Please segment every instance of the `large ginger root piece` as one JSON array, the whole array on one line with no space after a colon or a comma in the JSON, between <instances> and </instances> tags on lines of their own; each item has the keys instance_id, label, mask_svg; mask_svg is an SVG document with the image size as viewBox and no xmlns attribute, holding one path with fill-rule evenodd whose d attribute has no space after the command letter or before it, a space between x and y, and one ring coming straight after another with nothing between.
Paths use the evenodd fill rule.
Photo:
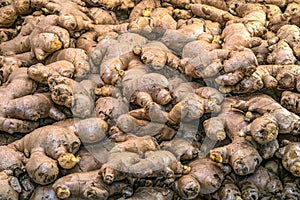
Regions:
<instances>
[{"instance_id":1,"label":"large ginger root piece","mask_svg":"<svg viewBox=\"0 0 300 200\"><path fill-rule=\"evenodd\" d=\"M198 156L199 150L193 142L192 140L181 138L175 138L170 141L163 141L160 145L160 149L169 151L173 153L176 157L178 160L182 161L191 160L197 157Z\"/></svg>"},{"instance_id":2,"label":"large ginger root piece","mask_svg":"<svg viewBox=\"0 0 300 200\"><path fill-rule=\"evenodd\" d=\"M210 194L216 192L220 188L222 183L225 178L225 176L231 172L231 168L229 166L221 164L222 163L217 163L206 158L198 158L189 164L190 169L190 173L181 177L175 182L174 189L179 195L181 197L185 199L194 199L200 194Z\"/></svg>"},{"instance_id":3,"label":"large ginger root piece","mask_svg":"<svg viewBox=\"0 0 300 200\"><path fill-rule=\"evenodd\" d=\"M44 65L40 63L33 65L28 68L28 76L32 79L39 83L46 84L48 83L48 78L52 75L58 74L65 77L72 78L75 72L75 68L73 64L70 62L66 60L62 60L54 62L53 62L47 65Z\"/></svg>"},{"instance_id":4,"label":"large ginger root piece","mask_svg":"<svg viewBox=\"0 0 300 200\"><path fill-rule=\"evenodd\" d=\"M287 42L289 46L293 49L294 55L299 58L300 54L300 30L299 26L287 24L287 25L282 26L278 31L276 35L280 40L283 40Z\"/></svg>"},{"instance_id":5,"label":"large ginger root piece","mask_svg":"<svg viewBox=\"0 0 300 200\"><path fill-rule=\"evenodd\" d=\"M138 50L140 52L136 52L141 55L141 60L146 64L151 66L153 69L158 70L162 69L165 65L175 69L179 69L180 67L180 59L167 48L163 43L155 41L151 41L153 42L149 42L141 47L141 50Z\"/></svg>"},{"instance_id":6,"label":"large ginger root piece","mask_svg":"<svg viewBox=\"0 0 300 200\"><path fill-rule=\"evenodd\" d=\"M159 151L147 151L142 159L138 154L130 152L118 152L110 154L107 163L103 164L99 172L106 183L111 184L112 182L124 179L126 177L138 178L157 177L164 177L170 180L170 181L174 181L174 177L183 173L183 168L182 164L178 161L172 153L168 151L161 150Z\"/></svg>"},{"instance_id":7,"label":"large ginger root piece","mask_svg":"<svg viewBox=\"0 0 300 200\"><path fill-rule=\"evenodd\" d=\"M183 47L188 43L195 40L204 32L205 32L205 21L202 19L196 18L192 18L185 21L175 30L170 29L166 30L164 34L161 39L162 42L170 49L174 51L177 55L181 55Z\"/></svg>"},{"instance_id":8,"label":"large ginger root piece","mask_svg":"<svg viewBox=\"0 0 300 200\"><path fill-rule=\"evenodd\" d=\"M71 110L74 116L82 118L88 117L92 115L94 111L94 90L96 86L95 82L91 80L84 80L80 82L76 82L75 80L65 77L56 74L49 77L48 80L48 84L50 88L51 92L51 98L56 104L65 106L72 109Z\"/></svg>"},{"instance_id":9,"label":"large ginger root piece","mask_svg":"<svg viewBox=\"0 0 300 200\"><path fill-rule=\"evenodd\" d=\"M300 151L299 144L299 142L288 142L284 147L280 148L277 154L276 155L282 160L282 164L286 170L287 170L297 177L300 177L300 163L299 156L298 156Z\"/></svg>"},{"instance_id":10,"label":"large ginger root piece","mask_svg":"<svg viewBox=\"0 0 300 200\"><path fill-rule=\"evenodd\" d=\"M269 96L267 95L259 94L261 95L254 95L244 99L240 100L240 101L235 107L246 112L249 114L253 113L257 113L261 116L262 114L262 116L267 113L269 117L273 118L278 125L278 133L281 134L291 134L298 135L300 132L299 133L300 121L300 117L284 108L284 107L277 102ZM264 125L267 125L268 121L266 119L266 121L260 124L260 125L262 129L261 131L268 131L269 127Z\"/></svg>"},{"instance_id":11,"label":"large ginger root piece","mask_svg":"<svg viewBox=\"0 0 300 200\"><path fill-rule=\"evenodd\" d=\"M234 179L230 175L227 175L220 188L216 193L214 196L216 196L220 199L229 199L242 200L241 196L241 192L239 188L236 184Z\"/></svg>"},{"instance_id":12,"label":"large ginger root piece","mask_svg":"<svg viewBox=\"0 0 300 200\"><path fill-rule=\"evenodd\" d=\"M296 114L300 114L300 94L288 91L284 91L282 94L280 104L284 107L290 111L294 112Z\"/></svg>"},{"instance_id":13,"label":"large ginger root piece","mask_svg":"<svg viewBox=\"0 0 300 200\"><path fill-rule=\"evenodd\" d=\"M140 154L145 153L148 151L153 151L158 150L158 145L154 138L151 136L138 137L138 136L127 134L129 135L124 135L123 137L117 138L117 141L114 146L110 151L111 152L116 152L125 151L132 152Z\"/></svg>"},{"instance_id":14,"label":"large ginger root piece","mask_svg":"<svg viewBox=\"0 0 300 200\"><path fill-rule=\"evenodd\" d=\"M28 18L28 21L21 30L23 30L13 39L9 41L1 43L0 48L1 46L1 53L4 55L10 55L19 54L27 52L31 52L37 60L43 61L48 55L64 47L68 47L70 42L70 37L68 32L66 29L59 27L57 23L58 17L53 15L48 16L42 16L38 18L39 20ZM33 24L30 23L31 20L34 20Z\"/></svg>"},{"instance_id":15,"label":"large ginger root piece","mask_svg":"<svg viewBox=\"0 0 300 200\"><path fill-rule=\"evenodd\" d=\"M262 161L262 157L273 156L276 149L266 150L262 153L256 150L257 147L249 141L244 137L240 137L240 133L248 126L251 126L252 124L248 125L248 123L244 120L245 118L244 114L240 110L236 110L231 107L238 103L238 100L227 98L223 106L223 110L219 116L210 118L204 122L204 128L207 136L214 140L221 140L225 139L226 135L231 139L232 143L227 145L215 148L210 151L210 158L215 161L223 163L229 163L233 169L234 172L239 175L244 175L253 173L255 171ZM271 140L274 140L273 131L267 132L267 131L258 135L265 139L269 135L273 136ZM257 145L262 149L267 148L261 145Z\"/></svg>"},{"instance_id":16,"label":"large ginger root piece","mask_svg":"<svg viewBox=\"0 0 300 200\"><path fill-rule=\"evenodd\" d=\"M108 199L109 196L111 196L122 193L122 190L128 185L123 182L119 182L113 183L109 185L103 182L98 176L98 170L93 171L77 173L74 173L60 178L60 179L56 180L52 187L55 191L56 195L59 199L70 199L68 198L75 199Z\"/></svg>"},{"instance_id":17,"label":"large ginger root piece","mask_svg":"<svg viewBox=\"0 0 300 200\"><path fill-rule=\"evenodd\" d=\"M9 144L10 147L14 148L19 151L24 153L28 160L25 167L32 179L37 183L44 185L48 184L56 180L58 173L57 160L62 168L67 169L74 167L79 160L74 155L78 150L81 143L75 133L69 129L62 127L51 125L49 126L45 126L35 130L21 139Z\"/></svg>"},{"instance_id":18,"label":"large ginger root piece","mask_svg":"<svg viewBox=\"0 0 300 200\"><path fill-rule=\"evenodd\" d=\"M22 133L26 132L30 132L38 126L38 122L34 122L25 120L12 118L8 118L6 114L6 108L10 101L17 101L17 99L22 97L26 98L24 96L33 94L37 86L35 82L28 77L26 68L19 68L12 72L12 73L9 77L7 82L0 88L1 98L0 110L1 115L0 120L0 125L1 123L0 129L9 133L22 132ZM31 112L43 112L45 111L34 108L37 110ZM22 112L26 112L26 109L20 110L23 108L17 108ZM11 109L17 109L13 104ZM32 105L33 102L28 102Z\"/></svg>"},{"instance_id":19,"label":"large ginger root piece","mask_svg":"<svg viewBox=\"0 0 300 200\"><path fill-rule=\"evenodd\" d=\"M221 109L220 104L224 98L215 99L215 96L221 97L220 93L216 90L212 88L206 87L203 88L199 87L194 87L188 83L181 83L172 91L174 98L175 102L174 106L168 114L168 120L171 124L178 125L182 121L189 121L194 120L200 118L203 114L208 113L218 113Z\"/></svg>"},{"instance_id":20,"label":"large ginger root piece","mask_svg":"<svg viewBox=\"0 0 300 200\"><path fill-rule=\"evenodd\" d=\"M284 89L285 90L295 90L300 91L299 70L299 65L259 65L254 73L242 79L239 83L229 89L233 92L238 94L241 93L245 93L258 91L264 88L276 88L280 90Z\"/></svg>"},{"instance_id":21,"label":"large ginger root piece","mask_svg":"<svg viewBox=\"0 0 300 200\"><path fill-rule=\"evenodd\" d=\"M127 10L135 7L134 1L128 0L113 0L108 2L104 0L82 0L85 2L90 5L95 6L100 6L106 8L104 9L113 10Z\"/></svg>"},{"instance_id":22,"label":"large ginger root piece","mask_svg":"<svg viewBox=\"0 0 300 200\"><path fill-rule=\"evenodd\" d=\"M97 45L94 50L90 55L92 64L94 68L99 68L101 78L106 84L110 84L114 85L120 82L120 79L125 70L129 67L130 61L136 58L132 52L134 47L140 47L147 42L147 39L137 34L131 33L124 33L119 36L115 39L105 39L100 42Z\"/></svg>"},{"instance_id":23,"label":"large ginger root piece","mask_svg":"<svg viewBox=\"0 0 300 200\"><path fill-rule=\"evenodd\" d=\"M88 56L84 51L84 50L77 48L68 48L56 52L47 58L49 59L46 60L46 64L52 65L50 64L57 61L61 61L65 60L70 62L74 65L75 69L75 74L73 75L77 78L82 78L88 74L90 72L91 68L91 67L88 61Z\"/></svg>"}]
</instances>

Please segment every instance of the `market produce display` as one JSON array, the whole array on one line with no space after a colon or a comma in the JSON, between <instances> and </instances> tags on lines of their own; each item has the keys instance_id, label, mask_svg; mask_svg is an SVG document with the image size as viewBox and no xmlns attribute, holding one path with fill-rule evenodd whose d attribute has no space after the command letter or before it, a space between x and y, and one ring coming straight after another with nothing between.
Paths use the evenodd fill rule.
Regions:
<instances>
[{"instance_id":1,"label":"market produce display","mask_svg":"<svg viewBox=\"0 0 300 200\"><path fill-rule=\"evenodd\" d=\"M179 200L183 199L246 200L300 199L300 0L63 0L0 0L0 200L81 200L88 199L109 200L122 199L143 200Z\"/></svg>"}]
</instances>

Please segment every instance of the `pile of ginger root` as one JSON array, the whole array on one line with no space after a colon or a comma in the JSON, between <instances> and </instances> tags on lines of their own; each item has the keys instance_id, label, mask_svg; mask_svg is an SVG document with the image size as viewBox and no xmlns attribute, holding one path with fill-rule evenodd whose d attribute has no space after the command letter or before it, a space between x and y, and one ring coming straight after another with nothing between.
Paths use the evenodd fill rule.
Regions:
<instances>
[{"instance_id":1,"label":"pile of ginger root","mask_svg":"<svg viewBox=\"0 0 300 200\"><path fill-rule=\"evenodd\" d=\"M300 0L87 0L0 0L0 200L37 200L46 199L87 200L95 199L106 200L141 199L179 200L183 199L242 200L300 199Z\"/></svg>"}]
</instances>

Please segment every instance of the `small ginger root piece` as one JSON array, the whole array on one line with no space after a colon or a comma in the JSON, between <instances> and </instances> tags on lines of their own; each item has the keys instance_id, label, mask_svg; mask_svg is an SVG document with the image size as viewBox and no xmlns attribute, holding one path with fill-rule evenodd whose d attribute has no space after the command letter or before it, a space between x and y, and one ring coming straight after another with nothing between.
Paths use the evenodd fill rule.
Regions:
<instances>
[{"instance_id":1,"label":"small ginger root piece","mask_svg":"<svg viewBox=\"0 0 300 200\"><path fill-rule=\"evenodd\" d=\"M178 180L175 181L174 187L174 191L178 193L181 198L188 199L194 199L200 194L210 194L216 192L220 188L222 183L225 178L225 176L231 172L231 168L229 166L219 163L214 162L206 158L199 158L189 163L190 170L189 174L181 176Z\"/></svg>"},{"instance_id":2,"label":"small ginger root piece","mask_svg":"<svg viewBox=\"0 0 300 200\"><path fill-rule=\"evenodd\" d=\"M160 149L169 151L173 153L176 157L178 160L183 161L191 160L197 157L198 156L199 150L196 146L192 140L185 139L181 138L175 138L170 141L163 141L160 145Z\"/></svg>"},{"instance_id":3,"label":"small ginger root piece","mask_svg":"<svg viewBox=\"0 0 300 200\"><path fill-rule=\"evenodd\" d=\"M7 146L14 148L19 151L24 153L28 159L26 169L27 167L27 171L31 171L33 180L38 183L48 184L54 181L56 172L55 167L57 168L57 160L61 167L65 169L69 169L73 167L78 163L79 159L74 156L74 155L78 150L81 143L79 139L74 132L69 129L62 127L52 125L48 125L37 129L28 134L21 139L14 142ZM43 170L43 166L45 169L50 168L49 171L54 172L48 177L47 173L38 173L35 175L33 174L37 172L36 170ZM38 159L43 156L41 155L44 154L45 167L43 165L43 161ZM35 154L32 158L30 157Z\"/></svg>"},{"instance_id":4,"label":"small ginger root piece","mask_svg":"<svg viewBox=\"0 0 300 200\"><path fill-rule=\"evenodd\" d=\"M133 134L137 136L144 136L149 135L155 138L159 142L163 140L170 140L176 135L176 131L172 128L162 123L167 121L164 117L162 122L157 120L161 116L155 117L151 117L151 121L147 119L139 119L134 117L129 114L123 114L118 117L118 118L116 122L117 127L123 132Z\"/></svg>"},{"instance_id":5,"label":"small ginger root piece","mask_svg":"<svg viewBox=\"0 0 300 200\"><path fill-rule=\"evenodd\" d=\"M134 135L128 134L129 135L125 135L121 138L118 138L117 141L114 146L110 151L111 152L116 152L125 151L132 152L140 154L145 153L148 151L154 151L158 149L158 145L155 139L151 136L147 135L148 136L139 137Z\"/></svg>"},{"instance_id":6,"label":"small ginger root piece","mask_svg":"<svg viewBox=\"0 0 300 200\"><path fill-rule=\"evenodd\" d=\"M272 52L268 55L267 60L267 62L270 64L283 65L290 65L295 64L296 60L297 60L292 49L289 45L288 43L283 40L280 40L278 43L271 46L269 46L269 48Z\"/></svg>"},{"instance_id":7,"label":"small ginger root piece","mask_svg":"<svg viewBox=\"0 0 300 200\"><path fill-rule=\"evenodd\" d=\"M261 166L255 171L255 172L246 178L240 181L238 184L241 188L242 198L245 199L250 199L254 198L251 196L257 196L255 197L260 198L267 195L278 196L279 196L282 191L283 187L281 182L279 178L276 174L265 168ZM253 188L257 188L256 192L253 191Z\"/></svg>"},{"instance_id":8,"label":"small ginger root piece","mask_svg":"<svg viewBox=\"0 0 300 200\"><path fill-rule=\"evenodd\" d=\"M17 178L6 174L4 171L1 171L0 174L0 189L1 187L0 194L0 199L17 200L19 199L19 195L18 190L15 190L14 185L15 183L19 183L18 182ZM21 192L20 190L19 192Z\"/></svg>"},{"instance_id":9,"label":"small ginger root piece","mask_svg":"<svg viewBox=\"0 0 300 200\"><path fill-rule=\"evenodd\" d=\"M300 17L299 13L300 7L300 2L290 2L287 6L284 13L285 14L287 15L289 19L289 23L292 24L293 24L299 27L300 23Z\"/></svg>"},{"instance_id":10,"label":"small ginger root piece","mask_svg":"<svg viewBox=\"0 0 300 200\"><path fill-rule=\"evenodd\" d=\"M57 165L57 161L47 156L46 156L44 152L38 152L38 151L31 154L30 157L25 166L27 172L30 178L36 183L41 185L45 185L49 184L53 182L57 179L59 172L58 166Z\"/></svg>"},{"instance_id":11,"label":"small ginger root piece","mask_svg":"<svg viewBox=\"0 0 300 200\"><path fill-rule=\"evenodd\" d=\"M75 199L108 199L108 197L118 194L122 194L122 192L125 192L127 185L125 182L116 182L109 185L104 183L98 176L98 169L94 171L74 173L70 174L71 175L64 176L55 181L52 187L55 192L56 196L60 199L70 199L68 198Z\"/></svg>"},{"instance_id":12,"label":"small ginger root piece","mask_svg":"<svg viewBox=\"0 0 300 200\"><path fill-rule=\"evenodd\" d=\"M77 78L82 78L88 74L90 72L91 68L91 67L88 61L88 57L84 50L77 48L68 48L56 52L50 56L49 57L46 61L46 64L50 64L56 61L58 61L65 60L70 62L74 65L75 69L75 74L73 75Z\"/></svg>"},{"instance_id":13,"label":"small ginger root piece","mask_svg":"<svg viewBox=\"0 0 300 200\"><path fill-rule=\"evenodd\" d=\"M0 43L13 39L17 34L17 30L15 29L4 28L0 28Z\"/></svg>"},{"instance_id":14,"label":"small ginger root piece","mask_svg":"<svg viewBox=\"0 0 300 200\"><path fill-rule=\"evenodd\" d=\"M161 199L162 200L169 200L173 198L174 193L171 189L158 187L138 187L137 190L135 190L133 195L129 198L132 200L138 200L142 199L153 200ZM123 200L125 199L123 196L122 198L118 198L117 200Z\"/></svg>"},{"instance_id":15,"label":"small ginger root piece","mask_svg":"<svg viewBox=\"0 0 300 200\"><path fill-rule=\"evenodd\" d=\"M143 45L141 49L139 50L134 50L134 52L138 51L137 53L140 55L141 59L145 64L150 65L153 69L158 70L162 69L165 65L175 69L179 69L180 67L180 59L167 48L163 43L155 41L153 42L154 41L150 42L146 43L148 44Z\"/></svg>"},{"instance_id":16,"label":"small ginger root piece","mask_svg":"<svg viewBox=\"0 0 300 200\"><path fill-rule=\"evenodd\" d=\"M65 77L72 78L75 71L74 65L70 62L66 60L60 60L55 62L54 62L47 65L44 65L40 63L33 65L28 68L28 76L32 79L39 83L46 84L48 83L48 79L51 75L58 74Z\"/></svg>"},{"instance_id":17,"label":"small ginger root piece","mask_svg":"<svg viewBox=\"0 0 300 200\"><path fill-rule=\"evenodd\" d=\"M229 199L242 200L241 196L241 192L239 188L236 184L233 178L229 175L227 175L220 188L217 194L220 199Z\"/></svg>"},{"instance_id":18,"label":"small ginger root piece","mask_svg":"<svg viewBox=\"0 0 300 200\"><path fill-rule=\"evenodd\" d=\"M268 21L267 27L272 31L277 32L280 28L288 23L288 18L287 14L283 14L279 6L272 4L268 4L264 7L266 8L266 12Z\"/></svg>"},{"instance_id":19,"label":"small ginger root piece","mask_svg":"<svg viewBox=\"0 0 300 200\"><path fill-rule=\"evenodd\" d=\"M22 162L22 153L19 152L12 148L5 146L0 146L0 150L2 157L0 164L0 171L4 171L8 174L12 175L16 177L20 177L18 176L23 173L25 168Z\"/></svg>"},{"instance_id":20,"label":"small ginger root piece","mask_svg":"<svg viewBox=\"0 0 300 200\"><path fill-rule=\"evenodd\" d=\"M93 20L95 24L115 24L117 23L117 19L115 14L114 12L105 10L101 8L95 7L93 7L89 9L89 15Z\"/></svg>"},{"instance_id":21,"label":"small ginger root piece","mask_svg":"<svg viewBox=\"0 0 300 200\"><path fill-rule=\"evenodd\" d=\"M127 113L129 108L128 109L128 105L121 99L119 99L111 97L100 97L96 102L96 106L95 110L96 114L96 117L100 118L108 122L110 125L116 121L120 115ZM119 109L114 109L117 108Z\"/></svg>"},{"instance_id":22,"label":"small ginger root piece","mask_svg":"<svg viewBox=\"0 0 300 200\"><path fill-rule=\"evenodd\" d=\"M122 93L120 89L121 88L116 87L112 85L103 85L103 86L99 88L95 88L95 94L100 96L102 97L106 97L110 96L111 97L118 98L122 97Z\"/></svg>"},{"instance_id":23,"label":"small ginger root piece","mask_svg":"<svg viewBox=\"0 0 300 200\"><path fill-rule=\"evenodd\" d=\"M1 85L7 81L11 73L22 65L22 64L21 60L13 56L0 56L0 81Z\"/></svg>"},{"instance_id":24,"label":"small ginger root piece","mask_svg":"<svg viewBox=\"0 0 300 200\"><path fill-rule=\"evenodd\" d=\"M48 185L46 186L39 186L36 188L35 189L33 193L30 198L30 200L37 200L44 199L59 200L58 196L57 198L55 192L52 187L52 185Z\"/></svg>"},{"instance_id":25,"label":"small ginger root piece","mask_svg":"<svg viewBox=\"0 0 300 200\"><path fill-rule=\"evenodd\" d=\"M299 177L300 177L300 167L299 152L300 154L299 142L292 142L284 141L285 144L286 145L279 149L279 150L276 155L278 157L282 160L282 164L284 168L293 174L294 176Z\"/></svg>"},{"instance_id":26,"label":"small ginger root piece","mask_svg":"<svg viewBox=\"0 0 300 200\"><path fill-rule=\"evenodd\" d=\"M290 111L294 112L296 114L300 114L300 94L288 91L284 91L282 94L280 104L284 107Z\"/></svg>"},{"instance_id":27,"label":"small ginger root piece","mask_svg":"<svg viewBox=\"0 0 300 200\"><path fill-rule=\"evenodd\" d=\"M83 0L83 1L92 6L94 6L99 7L99 6L103 7L108 10L122 10L127 11L129 9L134 8L135 4L133 3L136 1L128 0L113 0L109 2L108 2L104 0Z\"/></svg>"},{"instance_id":28,"label":"small ginger root piece","mask_svg":"<svg viewBox=\"0 0 300 200\"><path fill-rule=\"evenodd\" d=\"M231 14L227 11L220 9L217 8L213 6L203 4L197 3L199 4L190 4L190 8L193 13L199 17L217 22L224 24L228 21L233 20L236 18L235 16Z\"/></svg>"}]
</instances>

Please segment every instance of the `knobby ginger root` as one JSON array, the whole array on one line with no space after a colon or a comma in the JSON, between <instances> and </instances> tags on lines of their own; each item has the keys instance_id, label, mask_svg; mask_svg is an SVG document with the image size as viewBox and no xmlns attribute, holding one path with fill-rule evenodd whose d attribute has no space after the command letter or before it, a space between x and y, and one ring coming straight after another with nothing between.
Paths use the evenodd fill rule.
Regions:
<instances>
[{"instance_id":1,"label":"knobby ginger root","mask_svg":"<svg viewBox=\"0 0 300 200\"><path fill-rule=\"evenodd\" d=\"M222 183L225 178L225 176L231 172L231 168L229 166L221 164L222 163L217 163L206 158L199 158L189 163L190 171L188 175L184 175L177 180L176 181L174 186L174 190L178 193L180 197L187 199L194 199L200 194L210 194L216 192L220 188Z\"/></svg>"},{"instance_id":2,"label":"knobby ginger root","mask_svg":"<svg viewBox=\"0 0 300 200\"><path fill-rule=\"evenodd\" d=\"M30 172L29 174L32 179L36 182L40 184L45 185L55 181L58 174L58 170L57 163L58 162L62 168L68 169L74 167L79 160L74 155L79 149L81 143L79 139L74 132L69 129L62 127L52 125L48 126L45 126L35 130L21 139L14 142L9 145L11 147L21 152L23 152L28 159L26 166L26 170ZM43 172L48 171L47 174Z\"/></svg>"}]
</instances>

